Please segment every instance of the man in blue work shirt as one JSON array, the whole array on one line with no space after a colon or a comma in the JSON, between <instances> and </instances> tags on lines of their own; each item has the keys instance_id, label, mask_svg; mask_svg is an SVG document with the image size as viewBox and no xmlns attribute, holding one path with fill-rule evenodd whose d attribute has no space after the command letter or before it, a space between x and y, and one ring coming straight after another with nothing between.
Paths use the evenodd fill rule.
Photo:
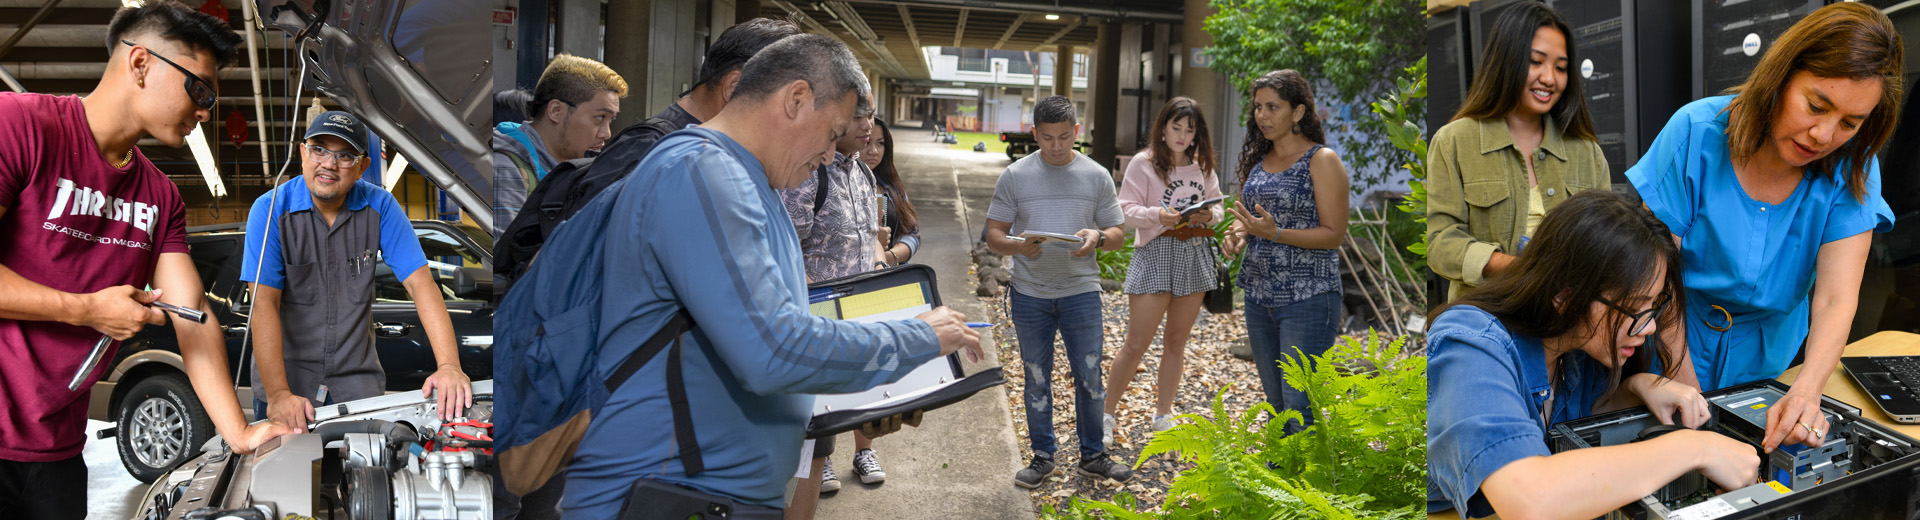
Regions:
<instances>
[{"instance_id":1,"label":"man in blue work shirt","mask_svg":"<svg viewBox=\"0 0 1920 520\"><path fill-rule=\"evenodd\" d=\"M389 192L360 178L370 163L362 144L368 142L367 130L358 117L340 110L323 113L310 124L301 150L303 177L283 184L258 198L249 213L241 280L255 284L252 323L255 348L253 382L256 415L303 431L314 416L314 406L383 395L387 381L374 347L372 314L375 262L384 261L401 280L414 303L438 365L422 387L423 395L440 389L437 409L446 420L461 415L472 401L471 383L460 367L452 325L442 296L406 214Z\"/></svg>"},{"instance_id":2,"label":"man in blue work shirt","mask_svg":"<svg viewBox=\"0 0 1920 520\"><path fill-rule=\"evenodd\" d=\"M619 189L604 253L623 259L606 269L599 342L602 378L684 307L694 319L682 371L704 471L689 476L674 441L664 363L645 364L597 411L570 465L563 507L569 517L614 518L632 485L642 481L676 485L736 503L731 519L779 518L786 476L794 474L814 395L853 392L896 380L918 365L963 348L979 356L978 335L965 327L963 316L942 306L912 319L872 323L833 320L809 314L801 249L776 190L798 185L829 156L834 140L846 131L856 107L870 103L862 71L847 47L828 37L808 34L783 38L749 60L726 108L700 128L669 134Z\"/></svg>"}]
</instances>

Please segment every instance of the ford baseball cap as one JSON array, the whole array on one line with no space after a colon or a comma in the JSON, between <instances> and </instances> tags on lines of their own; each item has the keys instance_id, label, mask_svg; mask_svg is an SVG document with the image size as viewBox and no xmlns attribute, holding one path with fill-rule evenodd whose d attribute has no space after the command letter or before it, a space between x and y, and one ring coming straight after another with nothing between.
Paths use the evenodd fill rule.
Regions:
<instances>
[{"instance_id":1,"label":"ford baseball cap","mask_svg":"<svg viewBox=\"0 0 1920 520\"><path fill-rule=\"evenodd\" d=\"M368 141L366 128L357 117L347 112L335 110L323 113L312 121L303 139L311 139L319 135L329 135L338 137L350 143L357 152L364 154L367 140Z\"/></svg>"}]
</instances>

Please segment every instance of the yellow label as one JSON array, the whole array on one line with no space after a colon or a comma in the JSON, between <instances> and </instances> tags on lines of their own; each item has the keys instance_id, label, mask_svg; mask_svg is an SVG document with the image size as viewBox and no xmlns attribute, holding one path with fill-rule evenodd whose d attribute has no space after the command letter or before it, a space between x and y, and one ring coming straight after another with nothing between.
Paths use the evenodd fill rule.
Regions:
<instances>
[{"instance_id":1,"label":"yellow label","mask_svg":"<svg viewBox=\"0 0 1920 520\"><path fill-rule=\"evenodd\" d=\"M1782 494L1787 494L1792 491L1777 481L1769 481L1768 484L1770 487Z\"/></svg>"},{"instance_id":2,"label":"yellow label","mask_svg":"<svg viewBox=\"0 0 1920 520\"><path fill-rule=\"evenodd\" d=\"M841 314L840 319L854 319L869 315L914 307L927 304L924 292L919 284L906 284L875 291L844 297L839 300Z\"/></svg>"},{"instance_id":3,"label":"yellow label","mask_svg":"<svg viewBox=\"0 0 1920 520\"><path fill-rule=\"evenodd\" d=\"M1751 406L1750 408L1753 409L1762 409L1768 406L1767 405L1766 403L1759 403L1761 404L1756 404Z\"/></svg>"}]
</instances>

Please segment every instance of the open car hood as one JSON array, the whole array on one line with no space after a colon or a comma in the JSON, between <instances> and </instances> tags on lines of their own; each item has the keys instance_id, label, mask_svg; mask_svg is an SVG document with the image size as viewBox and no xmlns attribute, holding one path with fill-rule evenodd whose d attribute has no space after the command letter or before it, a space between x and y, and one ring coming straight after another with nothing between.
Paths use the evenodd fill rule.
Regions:
<instances>
[{"instance_id":1,"label":"open car hood","mask_svg":"<svg viewBox=\"0 0 1920 520\"><path fill-rule=\"evenodd\" d=\"M473 50L474 29L487 27L487 11L462 0L254 0L266 26L296 35L294 47L308 74L306 81L367 123L372 131L389 142L484 229L492 229L491 158L488 143L491 103L486 101L492 89L491 55Z\"/></svg>"}]
</instances>

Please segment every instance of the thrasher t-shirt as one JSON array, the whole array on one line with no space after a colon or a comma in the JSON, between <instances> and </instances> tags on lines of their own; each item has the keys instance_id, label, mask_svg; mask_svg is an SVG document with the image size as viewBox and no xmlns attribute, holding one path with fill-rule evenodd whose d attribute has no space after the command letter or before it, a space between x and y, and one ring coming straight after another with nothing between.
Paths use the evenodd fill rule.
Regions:
<instances>
[{"instance_id":1,"label":"thrasher t-shirt","mask_svg":"<svg viewBox=\"0 0 1920 520\"><path fill-rule=\"evenodd\" d=\"M184 205L176 186L138 151L126 168L117 168L100 155L79 96L0 93L0 208L0 263L26 279L68 293L89 293L122 284L146 288L162 253L186 253ZM67 390L67 384L102 334L90 328L55 322L0 319L0 459L27 462L59 461L78 455L83 447L88 398L93 383L110 368L104 360L78 391ZM110 361L118 345L116 341L103 356Z\"/></svg>"}]
</instances>

